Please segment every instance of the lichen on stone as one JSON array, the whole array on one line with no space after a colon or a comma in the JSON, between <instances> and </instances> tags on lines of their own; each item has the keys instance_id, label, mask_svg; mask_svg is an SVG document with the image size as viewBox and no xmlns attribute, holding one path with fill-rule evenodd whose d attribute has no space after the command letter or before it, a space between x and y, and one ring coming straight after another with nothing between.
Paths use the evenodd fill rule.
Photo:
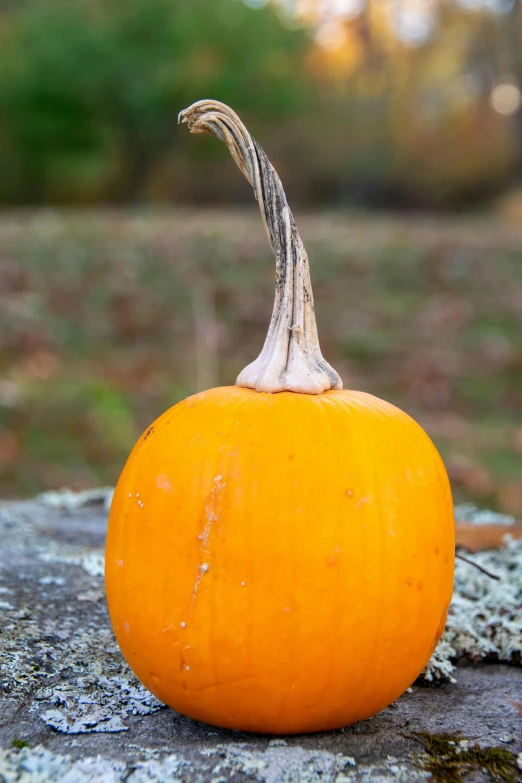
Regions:
<instances>
[{"instance_id":1,"label":"lichen on stone","mask_svg":"<svg viewBox=\"0 0 522 783\"><path fill-rule=\"evenodd\" d=\"M512 515L504 514L487 509L481 509L472 503L465 503L454 506L454 514L456 522L470 522L479 525L514 525L516 521Z\"/></svg>"},{"instance_id":2,"label":"lichen on stone","mask_svg":"<svg viewBox=\"0 0 522 783\"><path fill-rule=\"evenodd\" d=\"M103 551L100 547L79 546L75 542L63 541L53 534L52 523L56 516L57 502L53 499L51 517L47 518L40 500L0 504L0 538L9 554L3 570L9 565L11 569L10 586L1 585L3 604L0 643L0 678L4 701L24 702L30 697L28 711L37 713L48 726L62 733L118 732L127 730L126 719L132 715L147 715L160 709L164 706L138 682L123 659L111 629L106 607L103 580ZM104 493L83 493L83 504L103 503ZM77 511L81 506L73 501L72 507Z\"/></svg>"},{"instance_id":3,"label":"lichen on stone","mask_svg":"<svg viewBox=\"0 0 522 783\"><path fill-rule=\"evenodd\" d=\"M31 711L39 710L39 702L52 706L39 715L45 723L58 731L71 734L93 732L117 732L126 730L125 718L131 715L144 715L160 710L164 706L138 682L122 658L111 631L108 627L94 627L93 623L82 629L70 615L56 621L40 619L33 610L31 617L18 613L16 621L6 624L0 660L5 698L19 699L25 694L32 694Z\"/></svg>"},{"instance_id":4,"label":"lichen on stone","mask_svg":"<svg viewBox=\"0 0 522 783\"><path fill-rule=\"evenodd\" d=\"M67 783L140 783L181 783L180 770L188 763L174 754L164 757L161 761L147 760L131 764L122 761L100 757L88 757L76 760L67 755L56 754L40 746L33 748L25 748L18 751L12 750L0 751L0 772L2 783Z\"/></svg>"},{"instance_id":5,"label":"lichen on stone","mask_svg":"<svg viewBox=\"0 0 522 783\"><path fill-rule=\"evenodd\" d=\"M124 673L111 677L94 674L77 678L73 685L59 685L53 688L47 699L55 708L44 712L41 716L43 721L53 728L64 733L74 734L92 732L102 732L111 733L128 730L124 719L130 715L147 715L160 709L164 706L139 683L124 666Z\"/></svg>"},{"instance_id":6,"label":"lichen on stone","mask_svg":"<svg viewBox=\"0 0 522 783\"><path fill-rule=\"evenodd\" d=\"M522 654L522 539L514 540L506 535L506 546L478 553L473 556L475 562L501 578L497 582L465 562L457 560L455 569L454 592L448 615L445 631L423 675L425 680L452 679L453 662L460 658L466 658L476 662L484 659L513 662L519 662Z\"/></svg>"},{"instance_id":7,"label":"lichen on stone","mask_svg":"<svg viewBox=\"0 0 522 783\"><path fill-rule=\"evenodd\" d=\"M456 651L444 637L443 635L429 661L422 673L421 678L429 682L436 680L447 680L451 682L457 682L453 674L456 668L453 662L457 655Z\"/></svg>"},{"instance_id":8,"label":"lichen on stone","mask_svg":"<svg viewBox=\"0 0 522 783\"><path fill-rule=\"evenodd\" d=\"M78 548L77 551L71 551L70 547L65 553L59 544L51 545L44 551L39 553L38 558L46 562L63 563L69 565L77 565L84 569L90 575L96 577L103 577L105 561L104 552L102 549L92 549Z\"/></svg>"},{"instance_id":9,"label":"lichen on stone","mask_svg":"<svg viewBox=\"0 0 522 783\"><path fill-rule=\"evenodd\" d=\"M233 743L223 744L201 751L202 755L211 757L218 756L220 760L213 770L214 775L223 776L226 781L234 774L243 773L263 783L299 783L304 780L308 783L342 783L342 777L347 770L356 766L355 758L339 753L335 754L325 751L311 751L295 745L289 745L283 740L274 740L268 744L264 752L253 752L247 743Z\"/></svg>"},{"instance_id":10,"label":"lichen on stone","mask_svg":"<svg viewBox=\"0 0 522 783\"><path fill-rule=\"evenodd\" d=\"M114 487L102 487L76 492L66 488L58 491L47 491L37 496L36 500L51 508L67 511L73 511L84 506L100 504L108 511L110 507L114 493Z\"/></svg>"},{"instance_id":11,"label":"lichen on stone","mask_svg":"<svg viewBox=\"0 0 522 783\"><path fill-rule=\"evenodd\" d=\"M104 598L103 575L104 564L100 538L104 536L107 503L112 491L102 490L91 493L56 493L45 500L0 503L0 537L11 570L10 583L0 582L2 629L0 649L0 669L4 698L21 704L30 698L28 710L38 715L46 725L61 733L76 734L121 732L127 730L131 715L146 715L162 709L162 705L136 679L123 659L111 629ZM455 589L445 632L422 676L427 680L452 680L457 659L519 661L522 647L522 541L511 541L503 548L474 555L476 562L502 577L498 583L459 560L456 565ZM83 533L90 515L97 518L98 538L67 537L63 532L75 528ZM274 744L263 758L269 765L280 757L281 751ZM353 775L353 771L344 768L343 776ZM229 751L229 762L233 763L233 752Z\"/></svg>"},{"instance_id":12,"label":"lichen on stone","mask_svg":"<svg viewBox=\"0 0 522 783\"><path fill-rule=\"evenodd\" d=\"M66 755L54 754L40 746L30 749L0 751L0 764L4 783L54 783L59 780L81 783L176 783L190 779L226 782L233 777L245 778L263 783L343 783L356 780L352 775L342 774L356 764L351 757L331 753L327 751L308 751L298 747L272 748L270 744L264 752L252 752L245 743L218 746L201 750L197 765L183 758L176 754L169 754L160 759L146 759L132 764L98 757L75 760Z\"/></svg>"}]
</instances>

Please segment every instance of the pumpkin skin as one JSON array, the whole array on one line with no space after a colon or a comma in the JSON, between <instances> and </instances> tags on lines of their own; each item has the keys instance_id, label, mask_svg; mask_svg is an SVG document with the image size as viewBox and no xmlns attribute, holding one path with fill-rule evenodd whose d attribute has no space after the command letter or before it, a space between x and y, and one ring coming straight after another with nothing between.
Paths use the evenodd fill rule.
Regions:
<instances>
[{"instance_id":1,"label":"pumpkin skin","mask_svg":"<svg viewBox=\"0 0 522 783\"><path fill-rule=\"evenodd\" d=\"M118 643L135 674L160 700L187 716L222 727L264 733L297 733L336 729L370 717L393 701L414 681L428 661L443 631L452 592L454 560L454 519L449 482L438 452L419 425L399 409L364 392L328 391L314 396L284 392L272 395L238 387L222 387L197 394L172 407L151 426L134 447L119 480L111 509L106 552L106 581L110 615Z\"/></svg>"}]
</instances>

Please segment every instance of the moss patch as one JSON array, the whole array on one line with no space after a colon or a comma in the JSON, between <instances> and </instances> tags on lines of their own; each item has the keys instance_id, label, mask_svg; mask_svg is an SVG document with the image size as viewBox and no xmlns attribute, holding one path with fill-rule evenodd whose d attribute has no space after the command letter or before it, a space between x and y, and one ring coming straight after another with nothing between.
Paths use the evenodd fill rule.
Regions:
<instances>
[{"instance_id":1,"label":"moss patch","mask_svg":"<svg viewBox=\"0 0 522 783\"><path fill-rule=\"evenodd\" d=\"M432 734L425 732L417 732L412 735L424 745L425 752L421 761L422 768L431 774L434 781L445 783L459 783L464 780L468 774L474 771L482 771L488 773L491 779L495 781L505 781L509 783L522 780L516 761L515 755L504 748L496 747L481 747L477 744L470 745L468 741L459 734Z\"/></svg>"},{"instance_id":2,"label":"moss patch","mask_svg":"<svg viewBox=\"0 0 522 783\"><path fill-rule=\"evenodd\" d=\"M18 749L29 747L29 744L25 740L17 738L14 738L11 743L13 748Z\"/></svg>"}]
</instances>

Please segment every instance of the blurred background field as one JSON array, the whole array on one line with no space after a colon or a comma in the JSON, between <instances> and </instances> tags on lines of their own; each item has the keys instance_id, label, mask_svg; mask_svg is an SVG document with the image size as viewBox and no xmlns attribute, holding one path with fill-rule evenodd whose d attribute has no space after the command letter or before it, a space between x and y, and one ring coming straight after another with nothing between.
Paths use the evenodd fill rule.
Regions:
<instances>
[{"instance_id":1,"label":"blurred background field","mask_svg":"<svg viewBox=\"0 0 522 783\"><path fill-rule=\"evenodd\" d=\"M258 353L266 332L273 300L273 264L251 192L220 143L176 127L178 111L203 96L224 100L239 112L279 170L310 256L323 353L341 373L347 386L363 389L396 403L419 420L437 444L447 464L456 497L522 516L522 3L516 0L205 0L0 0L0 496L12 497L63 486L78 488L114 483L136 437L165 408L200 388L233 382L239 370Z\"/></svg>"}]
</instances>

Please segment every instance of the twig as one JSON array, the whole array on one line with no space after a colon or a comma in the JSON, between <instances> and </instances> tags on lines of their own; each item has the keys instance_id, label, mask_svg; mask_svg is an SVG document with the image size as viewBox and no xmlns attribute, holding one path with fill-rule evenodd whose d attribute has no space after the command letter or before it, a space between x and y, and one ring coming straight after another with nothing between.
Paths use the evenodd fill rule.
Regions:
<instances>
[{"instance_id":1,"label":"twig","mask_svg":"<svg viewBox=\"0 0 522 783\"><path fill-rule=\"evenodd\" d=\"M500 576L493 574L483 567L475 562L457 553L456 552L455 557L473 566L486 575L491 578L495 580L500 580Z\"/></svg>"}]
</instances>

